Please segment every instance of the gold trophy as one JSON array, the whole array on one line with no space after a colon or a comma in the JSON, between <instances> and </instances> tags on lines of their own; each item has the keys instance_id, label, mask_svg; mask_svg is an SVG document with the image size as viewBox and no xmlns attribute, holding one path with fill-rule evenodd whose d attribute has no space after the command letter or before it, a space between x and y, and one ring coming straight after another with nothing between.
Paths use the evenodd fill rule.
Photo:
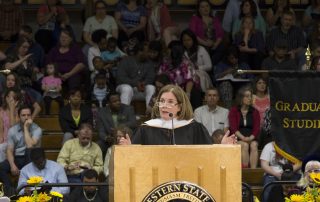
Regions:
<instances>
[{"instance_id":1,"label":"gold trophy","mask_svg":"<svg viewBox=\"0 0 320 202\"><path fill-rule=\"evenodd\" d=\"M312 63L311 58L312 55L311 52L309 44L305 53L306 61L306 70L310 70L311 68L311 61Z\"/></svg>"}]
</instances>

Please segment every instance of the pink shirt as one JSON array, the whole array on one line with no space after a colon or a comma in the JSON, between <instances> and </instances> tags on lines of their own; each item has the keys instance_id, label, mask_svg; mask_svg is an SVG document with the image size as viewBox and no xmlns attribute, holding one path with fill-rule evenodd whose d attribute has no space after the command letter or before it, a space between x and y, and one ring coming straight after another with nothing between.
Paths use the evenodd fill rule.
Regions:
<instances>
[{"instance_id":1,"label":"pink shirt","mask_svg":"<svg viewBox=\"0 0 320 202\"><path fill-rule=\"evenodd\" d=\"M265 111L270 107L270 98L271 97L267 96L263 98L260 98L255 95L253 95L253 103L254 109L255 107L258 111L260 116L260 126L261 128L263 124Z\"/></svg>"},{"instance_id":2,"label":"pink shirt","mask_svg":"<svg viewBox=\"0 0 320 202\"><path fill-rule=\"evenodd\" d=\"M43 78L42 81L42 85L43 85L47 86L51 88L52 87L56 87L61 85L62 84L62 80L59 78L58 78L51 76L47 76Z\"/></svg>"},{"instance_id":3,"label":"pink shirt","mask_svg":"<svg viewBox=\"0 0 320 202\"><path fill-rule=\"evenodd\" d=\"M208 39L205 36L205 25L203 21L202 22L202 18L196 15L193 15L190 21L189 28L194 32L196 36L204 40ZM213 28L215 31L215 40L221 38L223 38L224 33L222 28L220 20L216 17L212 17L213 24Z\"/></svg>"}]
</instances>

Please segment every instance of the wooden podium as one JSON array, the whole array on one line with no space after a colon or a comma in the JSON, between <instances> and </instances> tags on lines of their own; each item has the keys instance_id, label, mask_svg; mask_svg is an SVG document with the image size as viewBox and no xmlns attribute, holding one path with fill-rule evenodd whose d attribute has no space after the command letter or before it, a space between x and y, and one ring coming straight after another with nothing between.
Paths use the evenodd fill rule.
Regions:
<instances>
[{"instance_id":1,"label":"wooden podium","mask_svg":"<svg viewBox=\"0 0 320 202\"><path fill-rule=\"evenodd\" d=\"M110 169L109 180L110 186L109 190L110 198L109 202L141 202L144 198L154 188L163 183L171 181L187 181L198 185L206 190L218 202L242 202L241 191L241 150L239 145L197 145L187 146L183 145L165 146L159 146L129 145L127 146L113 146L113 154L110 163Z\"/></svg>"}]
</instances>

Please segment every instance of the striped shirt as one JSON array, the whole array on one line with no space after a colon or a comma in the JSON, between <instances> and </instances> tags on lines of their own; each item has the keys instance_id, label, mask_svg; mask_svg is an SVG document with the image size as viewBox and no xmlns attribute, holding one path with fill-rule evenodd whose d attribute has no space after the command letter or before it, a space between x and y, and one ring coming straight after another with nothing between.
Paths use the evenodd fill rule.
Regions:
<instances>
[{"instance_id":1,"label":"striped shirt","mask_svg":"<svg viewBox=\"0 0 320 202\"><path fill-rule=\"evenodd\" d=\"M270 33L268 37L267 36L266 45L268 50L271 51L272 51L276 43L280 40L286 41L288 47L288 51L299 48L300 47L305 47L306 43L306 39L303 33L302 29L296 26L292 26L289 30L288 33L284 33L281 29L281 27L274 28Z\"/></svg>"}]
</instances>

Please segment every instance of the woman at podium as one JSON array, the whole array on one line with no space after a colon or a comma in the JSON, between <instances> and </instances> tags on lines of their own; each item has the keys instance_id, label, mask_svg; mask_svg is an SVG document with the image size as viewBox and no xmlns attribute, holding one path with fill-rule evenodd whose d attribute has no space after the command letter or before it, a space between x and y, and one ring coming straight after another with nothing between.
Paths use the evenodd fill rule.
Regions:
<instances>
[{"instance_id":1,"label":"woman at podium","mask_svg":"<svg viewBox=\"0 0 320 202\"><path fill-rule=\"evenodd\" d=\"M193 111L189 100L185 92L179 86L173 85L165 85L160 91L156 100L156 102L152 110L152 119L143 124L137 129L132 138L132 144L153 145L181 145L204 144L212 144L212 139L204 126L193 119ZM223 138L221 144L236 144L236 139L235 135L229 135L228 131ZM124 145L131 144L131 140L127 134L126 138L122 138L119 143Z\"/></svg>"}]
</instances>

